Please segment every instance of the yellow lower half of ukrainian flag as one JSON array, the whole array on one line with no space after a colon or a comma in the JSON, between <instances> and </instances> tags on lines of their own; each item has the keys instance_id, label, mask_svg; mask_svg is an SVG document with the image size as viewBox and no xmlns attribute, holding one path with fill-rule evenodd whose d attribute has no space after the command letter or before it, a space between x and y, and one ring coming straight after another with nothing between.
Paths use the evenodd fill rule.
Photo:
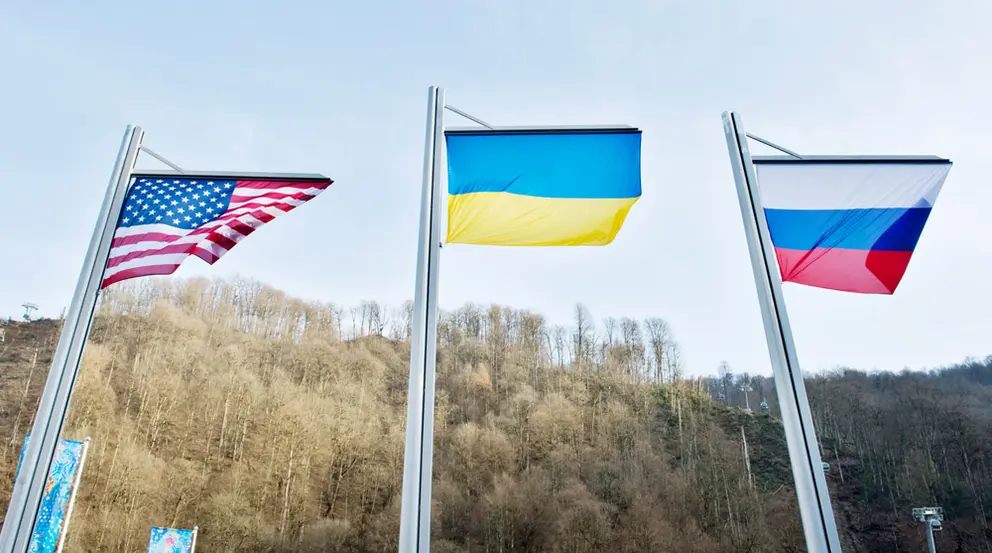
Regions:
<instances>
[{"instance_id":1,"label":"yellow lower half of ukrainian flag","mask_svg":"<svg viewBox=\"0 0 992 553\"><path fill-rule=\"evenodd\" d=\"M595 199L583 198L549 198L497 192L478 192L448 196L448 212L447 243L512 246L560 246L605 245L612 242L621 228L630 209L640 197Z\"/></svg>"}]
</instances>

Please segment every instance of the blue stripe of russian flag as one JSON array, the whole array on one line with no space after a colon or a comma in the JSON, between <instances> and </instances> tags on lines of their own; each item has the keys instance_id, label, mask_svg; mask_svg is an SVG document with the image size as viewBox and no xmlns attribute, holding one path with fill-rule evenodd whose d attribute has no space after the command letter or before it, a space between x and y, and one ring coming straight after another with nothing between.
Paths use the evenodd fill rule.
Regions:
<instances>
[{"instance_id":1,"label":"blue stripe of russian flag","mask_svg":"<svg viewBox=\"0 0 992 553\"><path fill-rule=\"evenodd\" d=\"M891 251L912 252L916 246L932 208L915 207L911 208L888 208L833 210L798 210L765 208L765 214L773 245L777 248L808 251L818 248L839 248L853 250Z\"/></svg>"}]
</instances>

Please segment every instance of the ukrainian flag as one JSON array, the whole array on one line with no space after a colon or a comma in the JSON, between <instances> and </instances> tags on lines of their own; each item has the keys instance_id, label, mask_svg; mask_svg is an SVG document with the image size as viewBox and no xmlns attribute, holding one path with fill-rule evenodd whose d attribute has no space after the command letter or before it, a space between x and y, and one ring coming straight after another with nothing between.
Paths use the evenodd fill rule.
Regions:
<instances>
[{"instance_id":1,"label":"ukrainian flag","mask_svg":"<svg viewBox=\"0 0 992 553\"><path fill-rule=\"evenodd\" d=\"M447 243L513 246L557 246L606 245L614 240L631 208L641 195L640 160L641 130L629 127L613 128L485 130L449 130L445 132L448 169L448 212Z\"/></svg>"}]
</instances>

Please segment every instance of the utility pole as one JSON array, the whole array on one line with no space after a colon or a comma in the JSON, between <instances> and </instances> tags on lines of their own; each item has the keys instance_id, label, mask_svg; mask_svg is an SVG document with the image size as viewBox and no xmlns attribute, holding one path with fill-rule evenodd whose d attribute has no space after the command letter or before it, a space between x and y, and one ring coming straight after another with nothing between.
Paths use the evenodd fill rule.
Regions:
<instances>
[{"instance_id":1,"label":"utility pole","mask_svg":"<svg viewBox=\"0 0 992 553\"><path fill-rule=\"evenodd\" d=\"M943 511L941 507L922 507L912 509L913 517L917 520L924 523L926 527L928 546L929 553L936 553L934 537L933 532L942 530Z\"/></svg>"}]
</instances>

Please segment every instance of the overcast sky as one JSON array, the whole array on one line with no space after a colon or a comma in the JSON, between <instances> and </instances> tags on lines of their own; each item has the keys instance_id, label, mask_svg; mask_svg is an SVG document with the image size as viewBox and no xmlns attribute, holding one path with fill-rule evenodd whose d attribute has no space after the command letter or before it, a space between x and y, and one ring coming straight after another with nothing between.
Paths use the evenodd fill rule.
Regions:
<instances>
[{"instance_id":1,"label":"overcast sky","mask_svg":"<svg viewBox=\"0 0 992 553\"><path fill-rule=\"evenodd\" d=\"M727 108L740 112L747 130L805 154L937 154L955 162L902 284L894 296L864 296L785 285L801 363L810 371L841 365L885 369L933 367L992 352L992 241L992 167L988 135L992 3L980 2L751 0L622 1L438 0L430 2L242 1L80 2L0 0L0 314L20 316L22 301L35 301L43 315L56 316L69 301L126 123L143 125L146 145L184 167L196 169L326 173L337 181L327 193L251 236L213 267L191 258L177 275L246 275L305 298L352 304L368 298L394 305L412 297L427 86L445 87L448 103L497 125L628 124L643 128L643 194L615 243L605 248L495 248L453 245L442 251L441 307L495 302L542 312L553 322L568 323L577 300L596 316L664 317L674 326L691 373L712 372L723 358L737 371L769 374L766 344L720 117ZM469 124L449 113L449 125ZM162 168L146 158L138 166Z\"/></svg>"}]
</instances>

